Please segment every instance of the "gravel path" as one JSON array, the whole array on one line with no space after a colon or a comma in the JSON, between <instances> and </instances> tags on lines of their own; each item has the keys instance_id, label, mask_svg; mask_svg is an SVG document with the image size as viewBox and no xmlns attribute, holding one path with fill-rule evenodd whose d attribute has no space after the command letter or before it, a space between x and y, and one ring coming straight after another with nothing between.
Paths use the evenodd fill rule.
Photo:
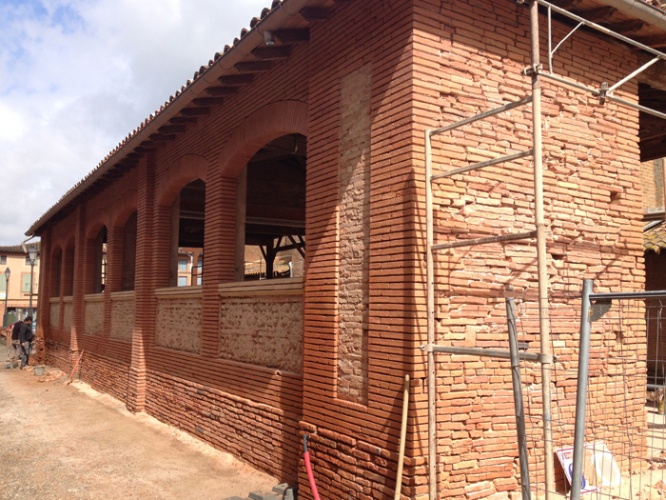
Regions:
<instances>
[{"instance_id":1,"label":"gravel path","mask_svg":"<svg viewBox=\"0 0 666 500\"><path fill-rule=\"evenodd\" d=\"M33 367L27 370L5 369L6 347L2 344L0 351L0 424L3 433L0 448L0 498L4 500L17 499L169 499L173 498L220 499L236 495L244 497L251 491L272 489L279 481L238 461L228 454L219 452L195 439L144 414L130 414L121 403L107 395L102 395L79 381L65 386L66 374L47 367L44 376L35 376Z\"/></svg>"}]
</instances>

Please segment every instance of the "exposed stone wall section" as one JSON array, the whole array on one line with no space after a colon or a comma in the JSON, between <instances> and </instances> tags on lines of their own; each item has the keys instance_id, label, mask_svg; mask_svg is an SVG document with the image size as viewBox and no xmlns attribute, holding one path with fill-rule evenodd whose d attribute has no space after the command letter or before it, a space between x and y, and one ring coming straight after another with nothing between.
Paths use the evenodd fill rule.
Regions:
<instances>
[{"instance_id":1,"label":"exposed stone wall section","mask_svg":"<svg viewBox=\"0 0 666 500\"><path fill-rule=\"evenodd\" d=\"M339 306L338 371L338 381L337 394L340 399L365 404L367 400L368 269L369 252L370 164L371 119L370 114L371 86L371 69L367 64L342 79L340 101L339 190L340 204L338 214L339 248L339 278L338 301Z\"/></svg>"},{"instance_id":2,"label":"exposed stone wall section","mask_svg":"<svg viewBox=\"0 0 666 500\"><path fill-rule=\"evenodd\" d=\"M300 373L302 364L303 310L302 297L262 297L253 298L225 298L220 306L220 348L221 358Z\"/></svg>"},{"instance_id":3,"label":"exposed stone wall section","mask_svg":"<svg viewBox=\"0 0 666 500\"><path fill-rule=\"evenodd\" d=\"M201 300L196 298L181 298L175 299L159 298L157 307L156 330L156 346L199 354L200 346L201 322Z\"/></svg>"},{"instance_id":4,"label":"exposed stone wall section","mask_svg":"<svg viewBox=\"0 0 666 500\"><path fill-rule=\"evenodd\" d=\"M132 296L131 298L118 300L114 299L112 303L113 304L111 316L111 322L110 337L121 340L131 341L134 324L135 306L134 297Z\"/></svg>"},{"instance_id":5,"label":"exposed stone wall section","mask_svg":"<svg viewBox=\"0 0 666 500\"><path fill-rule=\"evenodd\" d=\"M85 306L85 333L88 335L102 335L104 330L104 302L95 300L96 301L86 301Z\"/></svg>"},{"instance_id":6,"label":"exposed stone wall section","mask_svg":"<svg viewBox=\"0 0 666 500\"><path fill-rule=\"evenodd\" d=\"M52 302L51 304L49 316L49 325L53 328L57 329L61 326L59 325L60 315L60 302Z\"/></svg>"},{"instance_id":7,"label":"exposed stone wall section","mask_svg":"<svg viewBox=\"0 0 666 500\"><path fill-rule=\"evenodd\" d=\"M72 302L65 302L63 305L64 310L63 313L63 330L70 330L72 326L73 322L73 306Z\"/></svg>"}]
</instances>

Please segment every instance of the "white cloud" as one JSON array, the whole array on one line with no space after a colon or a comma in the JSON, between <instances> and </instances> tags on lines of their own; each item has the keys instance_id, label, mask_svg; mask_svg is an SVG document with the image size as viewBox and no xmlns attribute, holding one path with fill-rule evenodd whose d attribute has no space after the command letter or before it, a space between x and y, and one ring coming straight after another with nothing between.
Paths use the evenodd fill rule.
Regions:
<instances>
[{"instance_id":1,"label":"white cloud","mask_svg":"<svg viewBox=\"0 0 666 500\"><path fill-rule=\"evenodd\" d=\"M84 177L129 133L158 108L218 51L231 42L249 22L270 4L270 0L142 0L5 0L0 5L0 109L0 170L4 188L0 201L0 246L19 244L24 238L24 232L70 188Z\"/></svg>"}]
</instances>

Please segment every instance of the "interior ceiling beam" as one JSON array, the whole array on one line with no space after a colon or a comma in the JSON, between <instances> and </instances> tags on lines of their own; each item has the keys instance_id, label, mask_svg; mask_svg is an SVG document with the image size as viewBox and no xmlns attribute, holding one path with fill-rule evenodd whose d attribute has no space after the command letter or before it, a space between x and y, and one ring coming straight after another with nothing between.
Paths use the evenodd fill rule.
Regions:
<instances>
[{"instance_id":1,"label":"interior ceiling beam","mask_svg":"<svg viewBox=\"0 0 666 500\"><path fill-rule=\"evenodd\" d=\"M298 12L306 21L322 20L330 19L331 13L330 9L320 7L305 7Z\"/></svg>"},{"instance_id":2,"label":"interior ceiling beam","mask_svg":"<svg viewBox=\"0 0 666 500\"><path fill-rule=\"evenodd\" d=\"M309 42L309 29L304 28L302 29L281 29L274 31L273 35L283 43L298 42Z\"/></svg>"},{"instance_id":3,"label":"interior ceiling beam","mask_svg":"<svg viewBox=\"0 0 666 500\"><path fill-rule=\"evenodd\" d=\"M281 46L268 46L258 47L252 50L252 54L258 59L263 60L278 60L285 59L289 57L291 51L291 47L287 45Z\"/></svg>"},{"instance_id":4,"label":"interior ceiling beam","mask_svg":"<svg viewBox=\"0 0 666 500\"><path fill-rule=\"evenodd\" d=\"M241 72L260 72L269 71L273 66L273 61L243 61L235 64L236 69Z\"/></svg>"},{"instance_id":5,"label":"interior ceiling beam","mask_svg":"<svg viewBox=\"0 0 666 500\"><path fill-rule=\"evenodd\" d=\"M253 82L254 76L253 74L237 74L233 75L225 75L217 79L222 85L233 86L240 86L251 83Z\"/></svg>"},{"instance_id":6,"label":"interior ceiling beam","mask_svg":"<svg viewBox=\"0 0 666 500\"><path fill-rule=\"evenodd\" d=\"M210 87L205 90L209 95L216 96L227 96L237 94L239 90L238 87L232 86L217 86L213 87Z\"/></svg>"},{"instance_id":7,"label":"interior ceiling beam","mask_svg":"<svg viewBox=\"0 0 666 500\"><path fill-rule=\"evenodd\" d=\"M645 133L639 133L639 137L642 143L666 139L666 122L665 124L665 128L657 132L645 131Z\"/></svg>"}]
</instances>

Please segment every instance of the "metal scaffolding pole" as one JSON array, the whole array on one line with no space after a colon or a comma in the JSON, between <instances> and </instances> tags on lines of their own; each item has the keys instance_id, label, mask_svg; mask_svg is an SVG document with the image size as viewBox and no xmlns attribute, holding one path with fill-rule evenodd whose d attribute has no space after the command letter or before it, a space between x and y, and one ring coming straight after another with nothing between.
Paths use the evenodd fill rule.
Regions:
<instances>
[{"instance_id":1,"label":"metal scaffolding pole","mask_svg":"<svg viewBox=\"0 0 666 500\"><path fill-rule=\"evenodd\" d=\"M551 366L552 358L550 342L550 329L548 311L548 282L546 254L546 230L544 212L542 123L541 102L540 56L539 35L539 16L537 0L530 0L531 71L532 85L532 106L534 169L535 223L536 229L537 251L538 291L539 315L540 349L542 356L541 364L542 382L544 456L546 487L546 500L551 499L551 493L555 491L551 401Z\"/></svg>"}]
</instances>

